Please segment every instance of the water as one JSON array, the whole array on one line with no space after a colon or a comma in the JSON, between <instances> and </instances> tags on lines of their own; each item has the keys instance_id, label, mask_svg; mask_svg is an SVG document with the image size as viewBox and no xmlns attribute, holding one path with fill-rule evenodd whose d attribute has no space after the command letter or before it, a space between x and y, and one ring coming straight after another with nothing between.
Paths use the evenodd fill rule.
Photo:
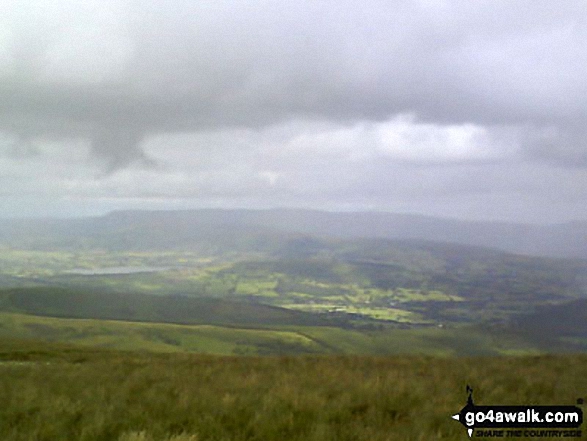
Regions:
<instances>
[{"instance_id":1,"label":"water","mask_svg":"<svg viewBox=\"0 0 587 441\"><path fill-rule=\"evenodd\" d=\"M64 271L65 274L84 275L118 275L142 273L150 273L166 271L172 269L169 267L141 266L116 266L112 267L96 268L91 269L83 268L75 268L70 270Z\"/></svg>"}]
</instances>

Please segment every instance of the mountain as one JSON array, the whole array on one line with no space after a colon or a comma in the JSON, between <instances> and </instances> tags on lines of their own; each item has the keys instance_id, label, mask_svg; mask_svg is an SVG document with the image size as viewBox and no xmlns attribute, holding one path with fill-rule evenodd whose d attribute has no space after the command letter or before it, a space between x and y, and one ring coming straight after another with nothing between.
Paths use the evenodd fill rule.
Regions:
<instances>
[{"instance_id":1,"label":"mountain","mask_svg":"<svg viewBox=\"0 0 587 441\"><path fill-rule=\"evenodd\" d=\"M104 216L75 219L20 219L0 220L0 245L36 249L71 249L144 250L193 249L209 253L236 252L274 251L296 239L303 238L307 241L319 239L350 239L363 238L412 239L495 248L506 252L526 255L571 258L587 258L587 222L575 222L547 225L463 221L422 216L376 212L337 213L320 211L280 209L268 210L236 210L204 209L180 211L117 211Z\"/></svg>"}]
</instances>

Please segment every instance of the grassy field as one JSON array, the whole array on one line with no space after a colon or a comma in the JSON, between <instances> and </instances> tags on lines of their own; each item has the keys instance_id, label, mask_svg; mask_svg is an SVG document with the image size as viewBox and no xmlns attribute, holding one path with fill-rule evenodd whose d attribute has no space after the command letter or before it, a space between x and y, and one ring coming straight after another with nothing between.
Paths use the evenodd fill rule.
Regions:
<instances>
[{"instance_id":1,"label":"grassy field","mask_svg":"<svg viewBox=\"0 0 587 441\"><path fill-rule=\"evenodd\" d=\"M475 358L319 356L277 357L227 357L181 354L162 354L82 349L71 346L0 339L0 439L7 441L28 440L58 441L81 440L125 441L284 440L324 441L333 440L467 440L464 428L449 417L466 403L465 385L471 384L477 404L575 404L576 400L587 395L587 355L559 356Z\"/></svg>"},{"instance_id":2,"label":"grassy field","mask_svg":"<svg viewBox=\"0 0 587 441\"><path fill-rule=\"evenodd\" d=\"M82 319L67 319L7 313L0 313L0 336L24 338L34 338L57 342L72 343L85 346L126 350L135 350L159 352L194 352L223 355L238 354L255 354L275 352L304 353L323 352L324 348L311 338L294 330L236 328L210 325L178 325L162 323L135 322L108 320Z\"/></svg>"},{"instance_id":3,"label":"grassy field","mask_svg":"<svg viewBox=\"0 0 587 441\"><path fill-rule=\"evenodd\" d=\"M77 319L47 317L14 313L0 313L0 337L11 338L40 339L51 342L71 343L90 347L160 352L191 352L221 355L336 354L388 355L393 354L423 354L441 356L535 354L539 351L527 342L511 336L492 334L470 327L443 329L435 327L404 329L387 328L367 330L347 329L325 326L303 326L297 325L244 327L211 325L187 325L115 320Z\"/></svg>"}]
</instances>

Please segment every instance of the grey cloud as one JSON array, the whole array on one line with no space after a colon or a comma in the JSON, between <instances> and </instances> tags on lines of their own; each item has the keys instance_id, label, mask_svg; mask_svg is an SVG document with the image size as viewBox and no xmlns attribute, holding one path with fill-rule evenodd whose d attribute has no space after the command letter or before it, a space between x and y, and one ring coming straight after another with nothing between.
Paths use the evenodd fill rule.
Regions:
<instances>
[{"instance_id":1,"label":"grey cloud","mask_svg":"<svg viewBox=\"0 0 587 441\"><path fill-rule=\"evenodd\" d=\"M555 7L550 1L490 2L369 2L362 4L346 1L272 3L219 1L212 4L180 0L169 3L127 0L115 8L113 4L88 3L98 12L111 7L120 15L105 14L97 21L126 55L104 64L106 79L97 82L92 75L60 78L53 76L47 54L59 55L59 38L91 22L91 18L69 11L72 25L64 21L64 9L53 11L47 6L45 21L37 16L34 42L25 33L31 25L15 29L12 48L13 63L4 76L0 90L1 129L29 135L44 134L65 137L90 137L98 156L110 154L109 167L114 168L144 160L139 141L157 133L237 126L261 127L294 117L339 121L384 120L398 113L414 113L420 120L445 124L469 122L498 125L530 125L561 127L569 116L587 121L583 97L586 88L582 74L587 66L586 29L587 11L581 2L566 2ZM79 70L75 58L64 56L63 63ZM36 6L32 1L18 6L21 11Z\"/></svg>"},{"instance_id":2,"label":"grey cloud","mask_svg":"<svg viewBox=\"0 0 587 441\"><path fill-rule=\"evenodd\" d=\"M26 136L18 136L12 135L12 136L0 133L0 153L13 158L19 158L23 159L38 155L40 151L37 145L30 139Z\"/></svg>"},{"instance_id":3,"label":"grey cloud","mask_svg":"<svg viewBox=\"0 0 587 441\"><path fill-rule=\"evenodd\" d=\"M575 168L587 168L587 127L583 126L566 124L564 125L553 125L539 128L533 127L524 131L522 142L526 156L530 159L536 161L550 164L555 166Z\"/></svg>"},{"instance_id":4,"label":"grey cloud","mask_svg":"<svg viewBox=\"0 0 587 441\"><path fill-rule=\"evenodd\" d=\"M125 167L133 163L138 163L145 166L151 166L155 165L154 161L148 157L140 147L142 141L143 135L140 131L135 131L127 129L115 127L110 128L105 127L93 135L91 145L91 151L94 156L105 161L106 173L109 173Z\"/></svg>"},{"instance_id":5,"label":"grey cloud","mask_svg":"<svg viewBox=\"0 0 587 441\"><path fill-rule=\"evenodd\" d=\"M0 5L0 140L3 191L43 194L79 201L84 211L93 203L100 207L198 205L308 206L334 209L349 207L427 211L432 214L516 218L517 207L527 220L549 215L550 206L560 211L560 218L585 217L587 178L587 81L587 9L582 1L507 0L430 2L426 1L274 1L110 0L76 1L7 0ZM385 131L403 118L409 119L404 128Z\"/></svg>"}]
</instances>

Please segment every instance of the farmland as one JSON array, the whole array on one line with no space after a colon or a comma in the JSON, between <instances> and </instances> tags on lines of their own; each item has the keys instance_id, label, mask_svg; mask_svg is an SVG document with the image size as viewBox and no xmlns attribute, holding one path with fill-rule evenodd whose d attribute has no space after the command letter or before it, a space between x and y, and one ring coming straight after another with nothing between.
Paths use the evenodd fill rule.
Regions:
<instances>
[{"instance_id":1,"label":"farmland","mask_svg":"<svg viewBox=\"0 0 587 441\"><path fill-rule=\"evenodd\" d=\"M453 256L452 248L415 245L411 247L396 243L380 244L371 251L371 260L357 260L369 251L370 244L343 244L328 245L317 255L301 258L284 257L265 253L250 253L210 255L187 251L122 251L108 252L96 250L51 251L5 248L0 251L1 272L0 287L70 287L81 291L177 295L205 298L219 298L264 304L304 311L343 316L424 325L456 322L507 321L511 316L529 311L539 305L569 301L583 296L584 264L578 261L568 265L556 260L540 260L476 251L468 261Z\"/></svg>"}]
</instances>

